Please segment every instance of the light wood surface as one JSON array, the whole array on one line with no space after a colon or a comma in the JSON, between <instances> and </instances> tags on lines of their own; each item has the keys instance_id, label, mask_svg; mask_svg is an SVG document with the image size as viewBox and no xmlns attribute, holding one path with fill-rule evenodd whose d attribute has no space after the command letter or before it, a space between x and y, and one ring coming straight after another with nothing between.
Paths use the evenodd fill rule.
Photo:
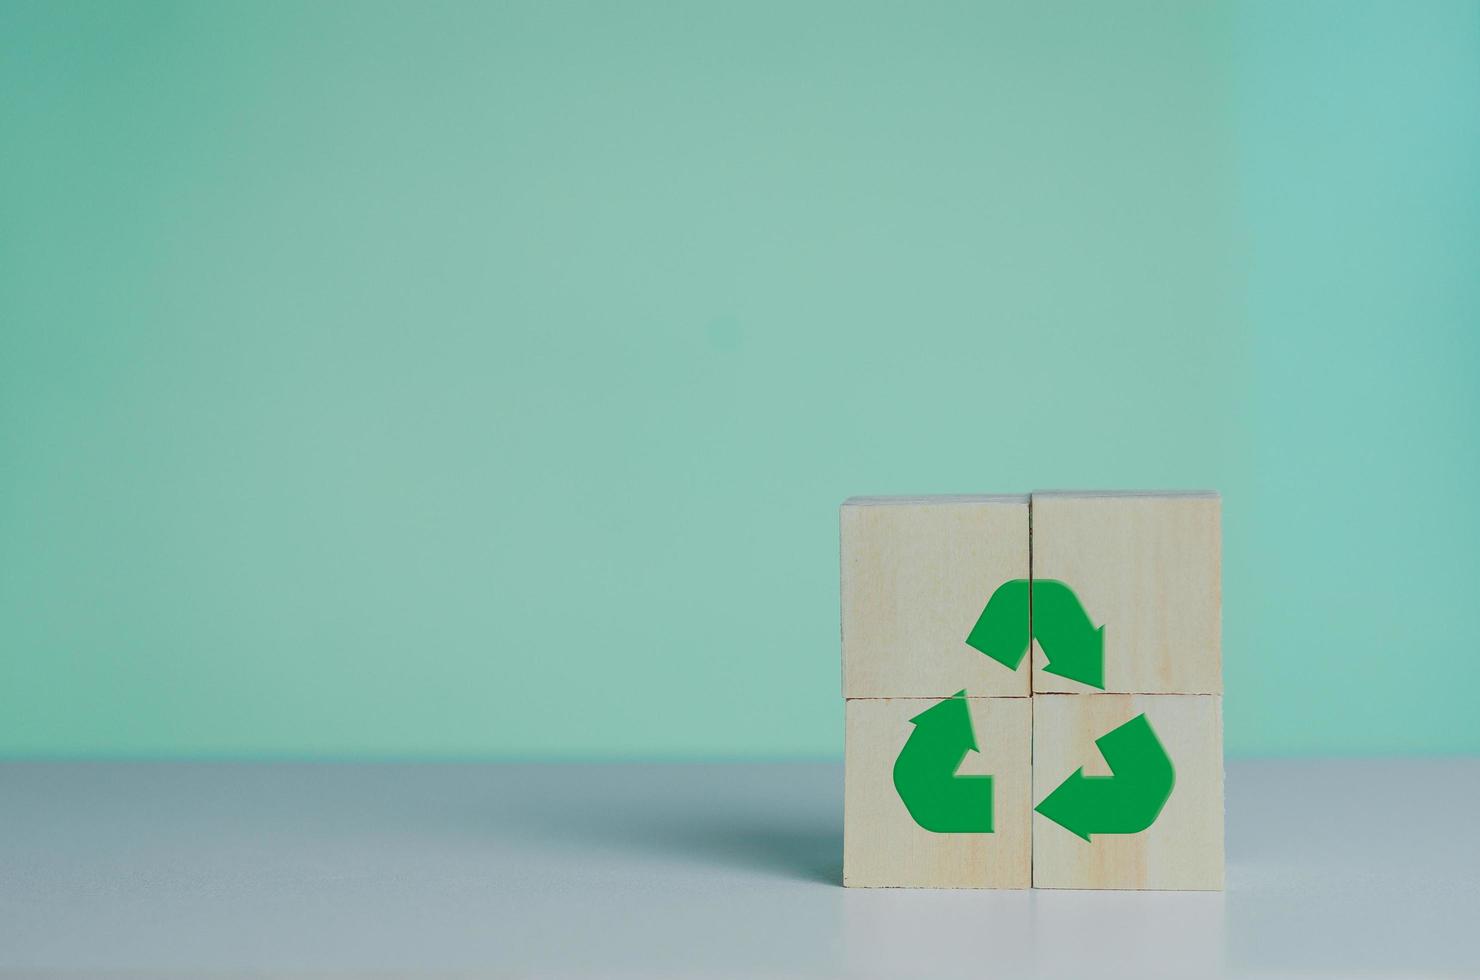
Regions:
<instances>
[{"instance_id":1,"label":"light wood surface","mask_svg":"<svg viewBox=\"0 0 1480 980\"><path fill-rule=\"evenodd\" d=\"M1224 885L1224 812L1221 697L1204 695L1034 695L1033 700L1033 805L1039 804L1080 766L1088 777L1112 775L1094 741L1143 712L1172 762L1176 779L1170 796L1151 828L1136 834L1091 834L1089 843L1035 811L1033 818L1033 885L1040 888L1217 890Z\"/></svg>"},{"instance_id":2,"label":"light wood surface","mask_svg":"<svg viewBox=\"0 0 1480 980\"><path fill-rule=\"evenodd\" d=\"M964 643L992 592L1006 580L1028 578L1028 497L978 497L852 498L841 506L841 571L843 683L844 697L947 697L964 687L972 697L1028 696L1030 689L1027 664L1013 672Z\"/></svg>"},{"instance_id":3,"label":"light wood surface","mask_svg":"<svg viewBox=\"0 0 1480 980\"><path fill-rule=\"evenodd\" d=\"M1032 577L1064 581L1074 591L1094 624L1104 626L1105 693L1221 694L1221 555L1220 500L1216 493L1082 493L1052 492L1032 494ZM1051 693L1096 693L1096 688L1043 671L1047 658L1035 641L1032 653L1032 691Z\"/></svg>"},{"instance_id":4,"label":"light wood surface","mask_svg":"<svg viewBox=\"0 0 1480 980\"><path fill-rule=\"evenodd\" d=\"M1028 888L1031 877L1030 815L1032 702L1029 698L967 699L978 751L968 753L957 773L993 776L993 834L936 834L922 828L913 820L893 784L893 765L913 729L910 719L937 703L936 699L854 699L846 702L844 884L851 887Z\"/></svg>"}]
</instances>

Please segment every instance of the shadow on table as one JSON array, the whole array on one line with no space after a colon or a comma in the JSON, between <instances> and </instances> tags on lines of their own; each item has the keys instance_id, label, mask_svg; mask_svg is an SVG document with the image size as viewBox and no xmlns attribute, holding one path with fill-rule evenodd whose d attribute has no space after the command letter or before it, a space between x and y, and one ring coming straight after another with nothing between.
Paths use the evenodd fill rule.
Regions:
<instances>
[{"instance_id":1,"label":"shadow on table","mask_svg":"<svg viewBox=\"0 0 1480 980\"><path fill-rule=\"evenodd\" d=\"M710 865L822 884L842 885L842 811L840 767L832 764L681 764L630 766L570 765L529 769L520 789L492 802L500 835L514 834L525 840L577 848L594 847L664 860Z\"/></svg>"},{"instance_id":2,"label":"shadow on table","mask_svg":"<svg viewBox=\"0 0 1480 980\"><path fill-rule=\"evenodd\" d=\"M842 827L744 819L700 812L676 818L628 813L590 814L586 820L563 819L543 823L543 833L559 837L562 844L608 848L656 859L727 867L735 870L840 886L842 878Z\"/></svg>"},{"instance_id":3,"label":"shadow on table","mask_svg":"<svg viewBox=\"0 0 1480 980\"><path fill-rule=\"evenodd\" d=\"M842 885L842 837L840 829L697 820L683 825L631 828L634 832L616 839L608 833L606 840L655 856L722 865L741 870L829 885Z\"/></svg>"}]
</instances>

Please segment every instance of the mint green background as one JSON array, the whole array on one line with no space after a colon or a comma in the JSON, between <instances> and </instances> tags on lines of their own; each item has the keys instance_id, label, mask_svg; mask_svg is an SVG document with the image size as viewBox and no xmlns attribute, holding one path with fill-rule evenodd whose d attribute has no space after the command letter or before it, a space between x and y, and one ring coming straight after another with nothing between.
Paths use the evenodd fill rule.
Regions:
<instances>
[{"instance_id":1,"label":"mint green background","mask_svg":"<svg viewBox=\"0 0 1480 980\"><path fill-rule=\"evenodd\" d=\"M301 4L0 3L0 752L13 755L793 756L841 751L835 506L850 493L1012 491L1048 486L1215 487L1225 491L1227 748L1233 754L1480 751L1480 123L1480 4L1466 3L1030 4L675 3Z\"/></svg>"}]
</instances>

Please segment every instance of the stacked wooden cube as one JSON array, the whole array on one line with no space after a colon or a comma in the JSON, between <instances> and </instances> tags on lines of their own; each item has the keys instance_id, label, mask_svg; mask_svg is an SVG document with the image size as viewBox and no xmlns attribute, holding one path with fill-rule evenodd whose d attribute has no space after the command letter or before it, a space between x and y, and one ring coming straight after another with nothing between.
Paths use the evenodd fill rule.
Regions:
<instances>
[{"instance_id":1,"label":"stacked wooden cube","mask_svg":"<svg viewBox=\"0 0 1480 980\"><path fill-rule=\"evenodd\" d=\"M848 886L1133 889L1222 889L1224 868L1221 685L1220 499L1214 493L1054 492L1017 496L852 498L841 508L843 685L846 702L845 882Z\"/></svg>"}]
</instances>

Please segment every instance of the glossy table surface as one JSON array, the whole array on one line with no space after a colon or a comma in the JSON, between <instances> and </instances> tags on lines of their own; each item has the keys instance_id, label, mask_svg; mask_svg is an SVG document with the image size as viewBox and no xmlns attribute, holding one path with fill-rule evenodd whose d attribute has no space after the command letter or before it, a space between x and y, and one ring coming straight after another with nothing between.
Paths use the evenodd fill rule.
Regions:
<instances>
[{"instance_id":1,"label":"glossy table surface","mask_svg":"<svg viewBox=\"0 0 1480 980\"><path fill-rule=\"evenodd\" d=\"M861 890L841 888L841 765L833 763L469 764L11 762L0 768L0 976L190 975L713 976L1395 976L1480 974L1480 759L1233 762L1227 767L1229 889L1222 894Z\"/></svg>"}]
</instances>

